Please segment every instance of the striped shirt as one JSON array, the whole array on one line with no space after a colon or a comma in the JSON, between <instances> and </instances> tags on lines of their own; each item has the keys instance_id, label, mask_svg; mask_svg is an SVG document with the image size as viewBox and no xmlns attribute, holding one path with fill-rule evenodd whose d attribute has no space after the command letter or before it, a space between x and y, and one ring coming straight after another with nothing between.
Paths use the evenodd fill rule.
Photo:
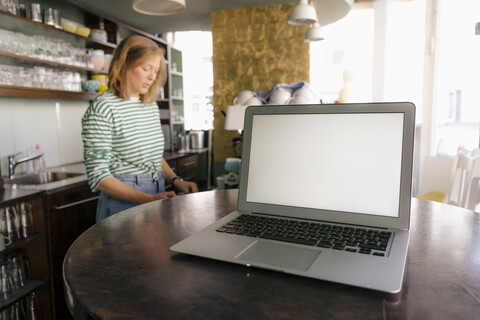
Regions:
<instances>
[{"instance_id":1,"label":"striped shirt","mask_svg":"<svg viewBox=\"0 0 480 320\"><path fill-rule=\"evenodd\" d=\"M94 192L102 180L114 174L151 174L155 179L157 172L161 171L162 160L164 148L164 137L162 132L158 107L156 103L146 104L138 99L121 99L108 90L93 101L82 118L82 136L84 147L84 159L86 167L89 186Z\"/></svg>"}]
</instances>

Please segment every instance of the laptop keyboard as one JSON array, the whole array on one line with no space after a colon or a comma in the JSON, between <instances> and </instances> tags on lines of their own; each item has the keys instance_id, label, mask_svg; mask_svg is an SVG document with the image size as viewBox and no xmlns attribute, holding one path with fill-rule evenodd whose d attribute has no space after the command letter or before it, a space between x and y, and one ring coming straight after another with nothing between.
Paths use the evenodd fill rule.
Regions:
<instances>
[{"instance_id":1,"label":"laptop keyboard","mask_svg":"<svg viewBox=\"0 0 480 320\"><path fill-rule=\"evenodd\" d=\"M234 234L306 245L371 255L380 256L385 256L392 236L392 232L381 231L351 226L345 226L278 218L253 215L243 215L215 230L217 231L230 234Z\"/></svg>"}]
</instances>

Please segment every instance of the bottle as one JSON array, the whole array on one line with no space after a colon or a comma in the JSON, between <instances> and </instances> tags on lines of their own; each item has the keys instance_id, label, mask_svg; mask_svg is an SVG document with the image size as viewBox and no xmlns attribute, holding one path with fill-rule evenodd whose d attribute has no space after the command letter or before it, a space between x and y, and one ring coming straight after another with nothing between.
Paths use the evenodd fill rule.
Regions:
<instances>
[{"instance_id":1,"label":"bottle","mask_svg":"<svg viewBox=\"0 0 480 320\"><path fill-rule=\"evenodd\" d=\"M41 156L41 157L35 160L34 167L35 171L37 172L42 170L45 169L45 161L44 156ZM43 154L42 150L40 148L39 144L37 143L35 147L35 154L38 155Z\"/></svg>"},{"instance_id":2,"label":"bottle","mask_svg":"<svg viewBox=\"0 0 480 320\"><path fill-rule=\"evenodd\" d=\"M226 159L225 168L225 188L227 189L238 188L240 177L239 173L240 169L240 165L241 159L237 158L228 158Z\"/></svg>"}]
</instances>

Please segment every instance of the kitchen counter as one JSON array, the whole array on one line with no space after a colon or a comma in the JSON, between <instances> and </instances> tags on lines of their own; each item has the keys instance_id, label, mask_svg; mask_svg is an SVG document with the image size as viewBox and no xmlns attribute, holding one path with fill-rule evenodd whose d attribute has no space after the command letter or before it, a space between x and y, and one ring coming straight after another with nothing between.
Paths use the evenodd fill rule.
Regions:
<instances>
[{"instance_id":1,"label":"kitchen counter","mask_svg":"<svg viewBox=\"0 0 480 320\"><path fill-rule=\"evenodd\" d=\"M86 184L87 178L84 165L80 162L45 169L44 171L61 172L82 173L82 175L51 183L34 185L11 185L5 184L0 190L0 206L7 205L11 201L19 200L24 197L42 193L49 194L79 185Z\"/></svg>"},{"instance_id":2,"label":"kitchen counter","mask_svg":"<svg viewBox=\"0 0 480 320\"><path fill-rule=\"evenodd\" d=\"M22 198L44 193L48 194L52 193L81 184L86 184L87 178L85 171L85 167L82 162L76 163L49 168L43 171L67 172L82 173L82 175L54 182L44 184L32 185L11 185L5 184L0 190L0 206L7 205L8 202L22 199Z\"/></svg>"},{"instance_id":3,"label":"kitchen counter","mask_svg":"<svg viewBox=\"0 0 480 320\"><path fill-rule=\"evenodd\" d=\"M0 190L0 206L7 205L11 201L19 200L24 197L35 195L36 193L53 194L71 188L87 184L86 170L83 162L79 162L70 164L47 168L43 171L61 172L82 173L82 175L46 184L30 185L18 185L14 186L5 184ZM190 153L180 153L165 151L164 154L164 158L168 161L175 160L190 155Z\"/></svg>"}]
</instances>

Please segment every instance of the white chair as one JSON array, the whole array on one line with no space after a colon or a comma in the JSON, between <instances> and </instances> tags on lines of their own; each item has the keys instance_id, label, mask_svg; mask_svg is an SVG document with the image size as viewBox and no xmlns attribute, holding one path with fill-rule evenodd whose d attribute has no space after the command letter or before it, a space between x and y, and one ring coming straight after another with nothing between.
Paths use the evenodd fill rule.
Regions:
<instances>
[{"instance_id":1,"label":"white chair","mask_svg":"<svg viewBox=\"0 0 480 320\"><path fill-rule=\"evenodd\" d=\"M453 164L453 168L451 178L450 186L448 191L444 200L445 203L454 205L456 206L465 207L467 195L469 189L472 163L472 159L471 152L463 147L459 147L457 151L456 157Z\"/></svg>"},{"instance_id":2,"label":"white chair","mask_svg":"<svg viewBox=\"0 0 480 320\"><path fill-rule=\"evenodd\" d=\"M480 212L480 156L477 156L472 159L469 188L466 198L466 208L473 211Z\"/></svg>"}]
</instances>

